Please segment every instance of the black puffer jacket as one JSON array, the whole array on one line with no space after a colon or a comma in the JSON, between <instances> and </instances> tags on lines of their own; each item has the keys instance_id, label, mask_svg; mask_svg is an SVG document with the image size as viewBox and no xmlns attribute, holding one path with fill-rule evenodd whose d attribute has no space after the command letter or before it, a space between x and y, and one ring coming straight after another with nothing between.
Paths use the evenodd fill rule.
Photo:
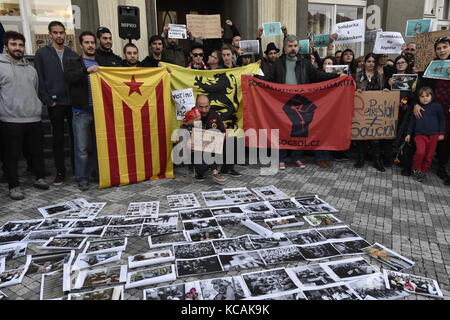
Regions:
<instances>
[{"instance_id":1,"label":"black puffer jacket","mask_svg":"<svg viewBox=\"0 0 450 320\"><path fill-rule=\"evenodd\" d=\"M121 67L122 65L122 58L117 55L112 52L114 51L109 51L109 52L98 49L97 48L95 59L100 66L105 67Z\"/></svg>"}]
</instances>

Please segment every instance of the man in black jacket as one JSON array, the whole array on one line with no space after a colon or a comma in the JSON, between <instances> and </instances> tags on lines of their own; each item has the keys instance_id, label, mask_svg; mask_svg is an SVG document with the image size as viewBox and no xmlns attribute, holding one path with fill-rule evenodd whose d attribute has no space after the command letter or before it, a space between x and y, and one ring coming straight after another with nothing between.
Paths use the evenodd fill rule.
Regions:
<instances>
[{"instance_id":1,"label":"man in black jacket","mask_svg":"<svg viewBox=\"0 0 450 320\"><path fill-rule=\"evenodd\" d=\"M48 25L49 34L52 41L52 45L45 46L36 52L34 65L37 71L39 78L39 98L48 108L49 117L52 125L53 139L53 151L56 170L56 176L53 184L57 186L63 184L66 174L64 147L64 133L65 119L67 119L71 141L71 158L73 167L73 145L72 122L72 109L68 93L65 86L63 65L69 59L78 56L71 49L65 46L66 30L64 25L58 21L53 21Z\"/></svg>"},{"instance_id":2,"label":"man in black jacket","mask_svg":"<svg viewBox=\"0 0 450 320\"><path fill-rule=\"evenodd\" d=\"M100 66L107 67L120 67L122 64L122 58L114 54L112 50L112 36L111 32L108 28L104 27L100 27L97 31L97 37L99 41L99 48L97 49L95 59Z\"/></svg>"},{"instance_id":3,"label":"man in black jacket","mask_svg":"<svg viewBox=\"0 0 450 320\"><path fill-rule=\"evenodd\" d=\"M96 146L94 129L93 106L92 95L89 74L99 70L99 64L95 61L96 38L93 33L87 31L80 34L79 40L83 52L82 56L69 59L64 66L64 74L72 104L75 163L75 178L81 191L87 191L89 188L89 179L96 176L97 171Z\"/></svg>"},{"instance_id":4,"label":"man in black jacket","mask_svg":"<svg viewBox=\"0 0 450 320\"><path fill-rule=\"evenodd\" d=\"M160 62L165 62L173 64L175 64L175 62L163 56L164 47L163 43L164 39L161 36L155 35L149 39L150 53L138 66L141 67L160 67Z\"/></svg>"},{"instance_id":5,"label":"man in black jacket","mask_svg":"<svg viewBox=\"0 0 450 320\"><path fill-rule=\"evenodd\" d=\"M263 80L281 84L294 85L298 85L314 83L330 80L339 77L338 74L322 72L313 67L313 65L306 59L301 58L298 54L299 48L296 36L290 35L285 38L284 45L284 55L274 63L274 64L268 75L263 76ZM301 154L301 150L293 150L291 156L295 166L299 168L305 168L304 164L300 161ZM288 157L288 150L280 149L280 170L285 170L285 163Z\"/></svg>"},{"instance_id":6,"label":"man in black jacket","mask_svg":"<svg viewBox=\"0 0 450 320\"><path fill-rule=\"evenodd\" d=\"M122 67L137 67L140 62L139 61L139 50L135 44L131 43L127 43L129 44L126 44L123 50L125 58L122 62Z\"/></svg>"}]
</instances>

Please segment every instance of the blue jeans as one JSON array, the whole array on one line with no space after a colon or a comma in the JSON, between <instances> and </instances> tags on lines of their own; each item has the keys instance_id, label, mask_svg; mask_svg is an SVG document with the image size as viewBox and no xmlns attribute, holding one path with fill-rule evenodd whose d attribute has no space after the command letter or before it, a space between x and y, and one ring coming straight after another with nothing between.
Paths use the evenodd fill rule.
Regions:
<instances>
[{"instance_id":1,"label":"blue jeans","mask_svg":"<svg viewBox=\"0 0 450 320\"><path fill-rule=\"evenodd\" d=\"M73 112L73 121L72 121L74 140L74 152L75 174L75 178L78 183L85 182L89 182L90 175L97 167L97 150L96 145L94 123L93 114L89 112Z\"/></svg>"},{"instance_id":2,"label":"blue jeans","mask_svg":"<svg viewBox=\"0 0 450 320\"><path fill-rule=\"evenodd\" d=\"M314 152L316 162L325 161L329 161L330 159L330 151L315 151L315 154Z\"/></svg>"},{"instance_id":3,"label":"blue jeans","mask_svg":"<svg viewBox=\"0 0 450 320\"><path fill-rule=\"evenodd\" d=\"M280 163L286 163L289 153L289 151L291 151L291 155L290 157L293 162L300 161L301 155L302 157L303 151L301 150L294 150L280 149L279 152L279 159Z\"/></svg>"}]
</instances>

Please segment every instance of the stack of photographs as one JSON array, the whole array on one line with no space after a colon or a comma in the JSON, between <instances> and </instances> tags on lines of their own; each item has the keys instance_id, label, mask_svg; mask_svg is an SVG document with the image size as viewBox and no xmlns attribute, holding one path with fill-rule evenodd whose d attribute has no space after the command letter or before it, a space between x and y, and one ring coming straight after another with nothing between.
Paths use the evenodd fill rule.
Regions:
<instances>
[{"instance_id":1,"label":"stack of photographs","mask_svg":"<svg viewBox=\"0 0 450 320\"><path fill-rule=\"evenodd\" d=\"M441 290L438 284L435 280L431 279L408 274L393 271L384 269L383 272L383 276L385 281L385 285L387 289L397 290L401 290L410 293L415 294L422 295L435 298L444 298Z\"/></svg>"},{"instance_id":2,"label":"stack of photographs","mask_svg":"<svg viewBox=\"0 0 450 320\"><path fill-rule=\"evenodd\" d=\"M176 279L175 269L173 265L166 265L164 266L148 268L136 271L129 272L127 276L127 281L124 289L129 289L139 287L152 285L160 283L175 281Z\"/></svg>"},{"instance_id":3,"label":"stack of photographs","mask_svg":"<svg viewBox=\"0 0 450 320\"><path fill-rule=\"evenodd\" d=\"M157 215L159 212L160 201L156 201L154 202L146 202L134 203L130 203L126 213L127 216L140 216Z\"/></svg>"},{"instance_id":4,"label":"stack of photographs","mask_svg":"<svg viewBox=\"0 0 450 320\"><path fill-rule=\"evenodd\" d=\"M102 300L106 301L123 300L124 292L123 286L114 287L81 293L72 293L68 295L68 300Z\"/></svg>"},{"instance_id":5,"label":"stack of photographs","mask_svg":"<svg viewBox=\"0 0 450 320\"><path fill-rule=\"evenodd\" d=\"M413 267L415 263L412 261L390 250L376 242L373 246L363 249L363 252L367 255L377 260L388 267L390 269L396 271L402 271Z\"/></svg>"},{"instance_id":6,"label":"stack of photographs","mask_svg":"<svg viewBox=\"0 0 450 320\"><path fill-rule=\"evenodd\" d=\"M129 269L139 268L152 265L168 263L175 261L175 257L172 253L172 250L162 250L160 251L154 251L146 253L128 257L128 265Z\"/></svg>"},{"instance_id":7,"label":"stack of photographs","mask_svg":"<svg viewBox=\"0 0 450 320\"><path fill-rule=\"evenodd\" d=\"M170 210L185 210L189 209L200 208L201 207L197 199L194 194L190 193L192 194L173 195L167 196L167 200L169 205Z\"/></svg>"},{"instance_id":8,"label":"stack of photographs","mask_svg":"<svg viewBox=\"0 0 450 320\"><path fill-rule=\"evenodd\" d=\"M260 187L256 188L252 188L252 191L258 196L262 199L266 201L278 200L285 199L289 199L290 197L283 192L279 190L279 189L272 185L273 186Z\"/></svg>"}]
</instances>

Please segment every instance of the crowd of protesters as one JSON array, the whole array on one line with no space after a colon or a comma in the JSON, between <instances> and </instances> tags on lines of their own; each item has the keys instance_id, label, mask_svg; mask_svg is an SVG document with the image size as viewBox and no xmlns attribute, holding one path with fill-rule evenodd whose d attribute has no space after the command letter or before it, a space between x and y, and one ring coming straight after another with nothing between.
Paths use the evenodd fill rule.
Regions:
<instances>
[{"instance_id":1,"label":"crowd of protesters","mask_svg":"<svg viewBox=\"0 0 450 320\"><path fill-rule=\"evenodd\" d=\"M354 167L361 170L369 160L378 171L384 172L401 158L402 175L413 176L422 183L429 172L435 153L438 161L437 173L446 186L450 186L450 178L446 170L450 153L450 81L426 79L415 68L415 43L404 45L403 53L392 61L384 55L370 53L363 57L357 57L351 49L340 50L333 53L336 35L331 35L326 58L321 58L311 40L311 54L299 55L299 41L283 27L284 45L280 50L272 41L259 55L246 55L240 47L241 35L232 21L226 20L226 27L231 30L232 38L226 38L222 28L222 39L206 39L196 38L187 30L189 46L186 50L177 40L168 38L169 26L164 27L162 35L153 35L149 40L149 55L140 61L139 48L131 42L123 48L123 58L113 52L112 32L103 26L94 33L87 31L81 33L78 40L82 51L81 56L66 46L66 28L61 22L53 21L48 27L51 44L39 49L36 53L33 67L24 57L26 38L16 31L5 31L2 39L4 52L0 57L0 154L2 181L8 183L10 197L16 201L25 197L19 183L18 162L25 155L29 168L36 176L34 187L47 190L51 185L47 182L43 148L42 104L47 107L52 129L54 168L53 186L63 185L72 172L80 190L87 191L91 184L98 181L98 174L92 94L89 74L96 72L102 67L161 67L161 61L196 70L228 69L244 66L257 61L261 61L262 79L280 84L297 85L315 83L335 78L340 75L325 72L326 67L332 65L348 65L348 74L354 78L358 91L389 91L393 83L392 76L396 74L418 74L418 80L409 91L402 91L396 140L354 141L351 149L356 154ZM210 109L210 102L207 96L198 96L196 108L187 114L183 127L192 126L195 119L201 121L207 130L212 118L221 131L225 132L224 123L228 120ZM196 180L204 180L206 172L212 169L213 179L220 184L225 181L224 175L239 177L240 173L235 170L234 163L226 163L221 168L197 163L194 167ZM350 150L343 152L333 152L322 150L313 152L316 166L323 168L332 167L334 161L349 161ZM296 168L305 168L303 151L280 150L279 170L285 170L289 157ZM450 38L444 37L435 42L436 60L448 60L450 56ZM66 121L69 127L70 141L67 147L64 138ZM70 168L67 167L65 152L66 147L70 148ZM256 36L261 48L263 31L261 27Z\"/></svg>"}]
</instances>

